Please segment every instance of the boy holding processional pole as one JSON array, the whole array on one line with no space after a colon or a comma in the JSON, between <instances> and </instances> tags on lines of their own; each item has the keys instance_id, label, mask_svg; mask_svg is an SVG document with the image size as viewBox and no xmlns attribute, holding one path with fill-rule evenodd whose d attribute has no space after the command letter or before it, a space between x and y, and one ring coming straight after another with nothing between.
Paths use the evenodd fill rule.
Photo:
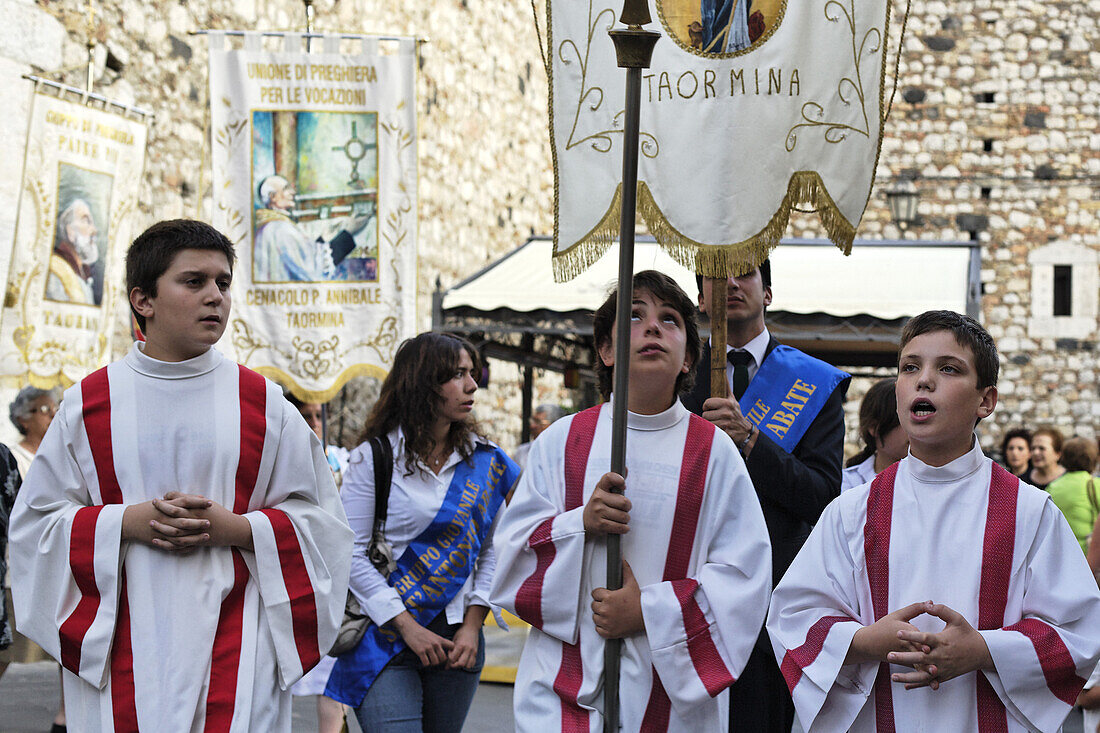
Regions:
<instances>
[{"instance_id":1,"label":"boy holding processional pole","mask_svg":"<svg viewBox=\"0 0 1100 733\"><path fill-rule=\"evenodd\" d=\"M604 639L623 639L619 691L622 730L721 731L729 714L726 689L739 675L752 648L770 593L770 549L760 508L740 455L726 433L684 409L677 396L691 384L700 346L692 300L668 277L653 270L634 275L628 364L617 364L612 324L616 314L615 293L595 312L594 331L601 388L609 402L558 421L534 441L526 470L495 534L498 557L492 600L533 625L518 670L514 700L517 731L600 730L605 710ZM609 471L614 395L610 390L615 369L630 369L625 476ZM621 536L623 588L606 589L606 539Z\"/></svg>"}]
</instances>

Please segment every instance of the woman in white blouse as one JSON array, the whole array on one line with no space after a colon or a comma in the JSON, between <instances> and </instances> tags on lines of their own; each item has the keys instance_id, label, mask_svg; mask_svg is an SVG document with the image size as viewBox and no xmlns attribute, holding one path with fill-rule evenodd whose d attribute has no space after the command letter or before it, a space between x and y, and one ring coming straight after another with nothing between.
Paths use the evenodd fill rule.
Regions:
<instances>
[{"instance_id":1,"label":"woman in white blouse","mask_svg":"<svg viewBox=\"0 0 1100 733\"><path fill-rule=\"evenodd\" d=\"M495 560L490 539L495 516L520 472L516 464L484 437L470 417L481 371L480 355L468 341L449 335L426 332L401 344L365 427L362 444L352 452L340 492L349 522L356 534L350 587L372 622L358 647L338 658L325 694L354 707L364 732L406 733L460 731L477 686L484 657L481 628L489 609L488 600ZM394 458L384 526L384 542L392 551L393 564L379 568L367 557L375 527L375 470L370 440L379 438L388 443Z\"/></svg>"},{"instance_id":2,"label":"woman in white blouse","mask_svg":"<svg viewBox=\"0 0 1100 733\"><path fill-rule=\"evenodd\" d=\"M900 427L895 390L896 378L887 378L878 381L867 391L860 406L859 417L860 436L864 446L860 453L848 460L842 474L841 491L859 486L872 480L882 470L905 457L908 450L908 437Z\"/></svg>"}]
</instances>

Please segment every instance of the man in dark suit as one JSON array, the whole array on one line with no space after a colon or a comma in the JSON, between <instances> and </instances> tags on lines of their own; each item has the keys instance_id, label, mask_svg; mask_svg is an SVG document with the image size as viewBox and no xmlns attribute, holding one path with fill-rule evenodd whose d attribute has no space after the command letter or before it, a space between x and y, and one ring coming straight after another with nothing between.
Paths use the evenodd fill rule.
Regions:
<instances>
[{"instance_id":1,"label":"man in dark suit","mask_svg":"<svg viewBox=\"0 0 1100 733\"><path fill-rule=\"evenodd\" d=\"M844 431L842 407L850 376L778 342L765 327L765 310L772 300L770 262L766 261L747 275L728 278L727 307L727 384L732 398L710 398L710 342L698 362L694 389L681 399L687 408L727 432L741 451L761 504L772 545L773 583L777 583L798 552L826 505L840 493ZM761 635L743 673L730 690L730 733L788 733L794 720L794 708L765 631ZM792 379L819 384L818 405L809 404L804 415L771 411L768 419L760 420L760 410L742 408L737 399L750 391L750 401L742 405L801 402L793 399L806 393L788 392L786 402L780 397L755 401L755 394L769 381L786 386ZM776 423L775 414L805 420L798 427L805 430L794 444L781 445L787 436L784 425ZM711 278L700 278L699 310L711 313ZM775 377L784 358L793 375ZM749 387L762 370L766 375L752 392Z\"/></svg>"}]
</instances>

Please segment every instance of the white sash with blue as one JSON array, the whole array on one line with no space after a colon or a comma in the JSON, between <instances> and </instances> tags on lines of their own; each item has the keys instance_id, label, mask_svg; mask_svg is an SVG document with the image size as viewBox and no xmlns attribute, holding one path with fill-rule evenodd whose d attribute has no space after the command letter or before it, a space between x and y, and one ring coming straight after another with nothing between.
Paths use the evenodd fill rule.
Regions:
<instances>
[{"instance_id":1,"label":"white sash with blue","mask_svg":"<svg viewBox=\"0 0 1100 733\"><path fill-rule=\"evenodd\" d=\"M742 413L788 454L792 451L838 385L850 377L847 373L789 346L778 345L766 357L739 402Z\"/></svg>"},{"instance_id":2,"label":"white sash with blue","mask_svg":"<svg viewBox=\"0 0 1100 733\"><path fill-rule=\"evenodd\" d=\"M472 571L480 550L492 527L493 519L520 472L519 468L499 447L478 443L471 458L471 464L464 461L459 463L439 511L427 528L411 542L397 562L397 568L386 580L397 590L406 608L418 623L426 627L442 612L463 586ZM394 630L371 623L358 647L336 658L324 695L358 708L371 685L388 662L406 647L400 635Z\"/></svg>"}]
</instances>

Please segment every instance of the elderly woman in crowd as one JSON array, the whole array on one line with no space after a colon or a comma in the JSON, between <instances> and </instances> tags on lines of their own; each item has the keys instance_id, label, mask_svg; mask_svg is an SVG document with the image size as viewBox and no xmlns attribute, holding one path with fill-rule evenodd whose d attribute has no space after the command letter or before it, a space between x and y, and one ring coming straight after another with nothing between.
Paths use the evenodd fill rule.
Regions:
<instances>
[{"instance_id":1,"label":"elderly woman in crowd","mask_svg":"<svg viewBox=\"0 0 1100 733\"><path fill-rule=\"evenodd\" d=\"M11 451L16 460L21 476L25 477L34 456L58 408L58 400L55 392L28 386L21 390L11 404L9 410L10 420L22 436L20 442L10 447Z\"/></svg>"},{"instance_id":2,"label":"elderly woman in crowd","mask_svg":"<svg viewBox=\"0 0 1100 733\"><path fill-rule=\"evenodd\" d=\"M10 446L11 456L18 468L17 478L25 477L39 446L59 407L57 392L28 386L23 388L9 406L10 420L22 436L19 442ZM9 615L13 636L10 646L0 653L0 663L29 663L50 660L49 655L36 644L14 630L15 620ZM64 701L61 700L50 733L60 733L66 729L65 722ZM5 602L10 612L11 600L8 580L5 576Z\"/></svg>"},{"instance_id":3,"label":"elderly woman in crowd","mask_svg":"<svg viewBox=\"0 0 1100 733\"><path fill-rule=\"evenodd\" d=\"M1049 484L1064 474L1065 470L1061 463L1064 438L1060 431L1052 427L1041 427L1032 434L1030 447L1031 451L1031 463L1032 467L1028 483L1040 489L1046 489Z\"/></svg>"}]
</instances>

